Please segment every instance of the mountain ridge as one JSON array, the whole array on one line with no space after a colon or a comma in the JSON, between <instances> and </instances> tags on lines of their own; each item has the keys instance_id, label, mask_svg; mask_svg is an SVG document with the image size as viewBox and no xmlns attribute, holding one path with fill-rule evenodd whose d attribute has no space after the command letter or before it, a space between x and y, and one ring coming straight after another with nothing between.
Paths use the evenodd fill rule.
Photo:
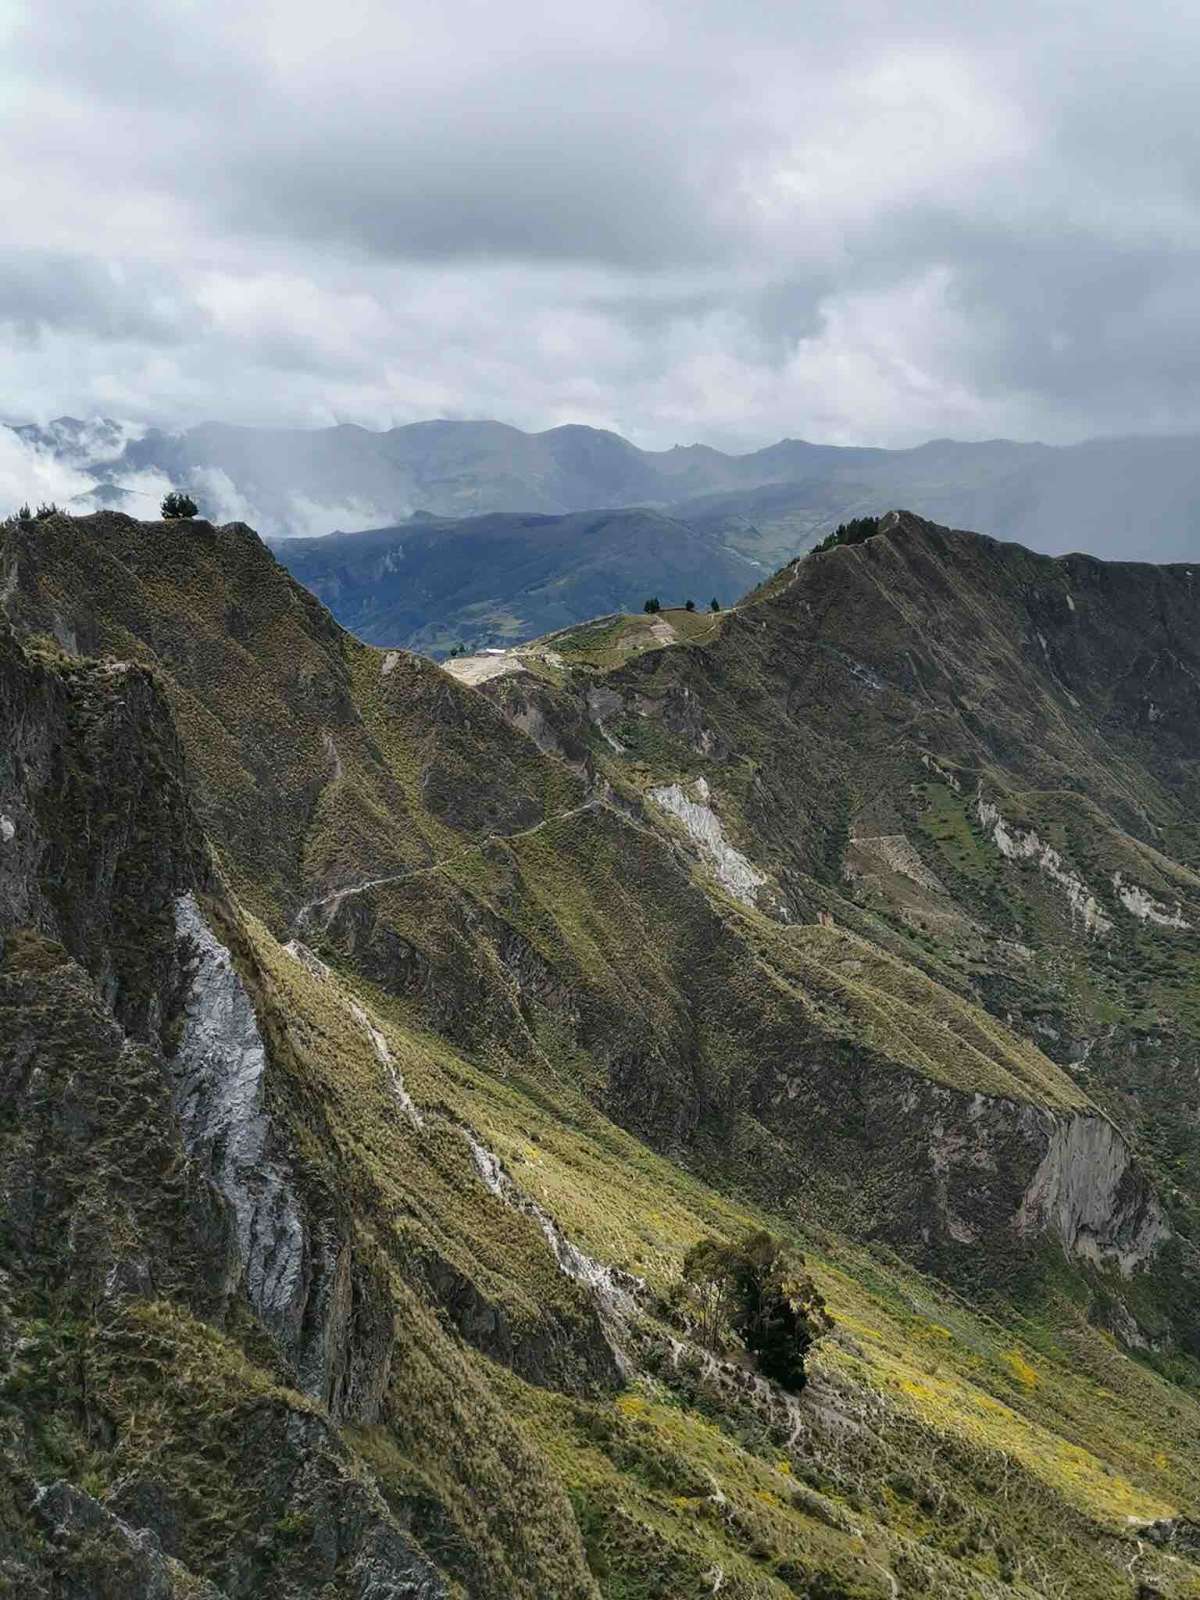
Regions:
<instances>
[{"instance_id":1,"label":"mountain ridge","mask_svg":"<svg viewBox=\"0 0 1200 1600\"><path fill-rule=\"evenodd\" d=\"M0 527L0 705L19 737L0 752L1 1169L13 1225L0 1236L0 1572L22 1592L111 1600L485 1600L694 1600L718 1587L736 1600L893 1600L898 1591L968 1600L1126 1600L1137 1584L1188 1600L1200 1582L1191 1532L1200 1500L1194 1254L1200 1176L1190 1078L1200 894L1195 823L1194 588L1183 575L1048 559L896 514L863 541L804 558L730 612L605 618L510 651L477 687L422 657L366 645L345 631L244 525L147 523L109 512ZM743 1349L702 1345L680 1265L691 1244L767 1226L803 1252L833 1318L794 1394L766 1380Z\"/></svg>"},{"instance_id":2,"label":"mountain ridge","mask_svg":"<svg viewBox=\"0 0 1200 1600\"><path fill-rule=\"evenodd\" d=\"M62 418L45 429L17 429L27 449L59 456L76 481L91 480L94 500L141 514L154 508L167 488L185 489L214 521L241 520L256 524L346 622L379 643L439 652L510 644L656 595L665 604L731 600L752 581L816 544L840 524L902 504L942 525L980 527L1050 553L1081 547L1103 557L1117 552L1161 561L1200 554L1200 454L1189 439L1137 438L1060 447L995 440L973 444L940 439L900 452L786 440L737 457L700 445L644 452L617 434L572 424L534 434L494 422L431 421L378 432L347 423L331 429L269 430L212 423L177 434ZM425 525L413 573L374 574L349 543L318 549L310 540L337 530L368 530L367 547L392 526L398 559L414 523ZM677 530L672 550L652 534L662 516ZM588 532L599 521L608 526L606 553ZM542 517L559 518L557 537L549 541ZM447 576L456 569L466 581L456 587Z\"/></svg>"}]
</instances>

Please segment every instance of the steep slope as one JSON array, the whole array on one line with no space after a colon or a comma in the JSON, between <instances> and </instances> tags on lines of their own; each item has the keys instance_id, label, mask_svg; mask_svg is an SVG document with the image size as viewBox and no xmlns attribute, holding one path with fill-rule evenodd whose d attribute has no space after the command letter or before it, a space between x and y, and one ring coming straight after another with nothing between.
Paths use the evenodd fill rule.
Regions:
<instances>
[{"instance_id":1,"label":"steep slope","mask_svg":"<svg viewBox=\"0 0 1200 1600\"><path fill-rule=\"evenodd\" d=\"M420 659L368 647L340 631L245 528L148 524L109 514L2 529L4 749L0 751L0 993L5 1069L0 1155L5 1196L0 1571L15 1593L96 1596L701 1596L1127 1596L1136 1582L1181 1600L1200 1584L1192 1536L1200 1436L1187 1313L1170 1291L1185 1217L1098 1106L1093 1087L996 1015L995 994L910 937L903 920L844 894L846 780L797 736L889 777L832 636L814 635L812 576L878 559L838 550L675 647L609 652L600 627L583 650L549 648L477 691ZM680 1298L679 1264L690 1243L766 1222L802 1246L834 1318L799 1397L697 1346ZM1106 807L1133 782L1133 745L1093 801ZM1143 862L1121 882L1169 905ZM1015 709L994 737L1017 741L1028 720ZM968 606L965 575L944 615Z\"/></svg>"},{"instance_id":2,"label":"steep slope","mask_svg":"<svg viewBox=\"0 0 1200 1600\"><path fill-rule=\"evenodd\" d=\"M865 935L1034 1036L1102 1107L1156 1170L1182 1235L1168 1250L1190 1260L1198 1190L1197 1108L1186 1063L1196 1050L1195 967L1200 910L1196 818L1197 604L1192 569L1107 565L1082 556L1051 560L988 539L947 533L908 515L891 515L874 539L799 561L725 619L717 637L701 646L641 653L613 672L540 672L564 680L552 689L530 674L498 678L485 687L528 723L531 698L545 722L568 726L602 771L656 813L674 818L709 872L784 923L826 912L849 931L820 935L852 970L862 958L844 945L850 931Z\"/></svg>"},{"instance_id":3,"label":"steep slope","mask_svg":"<svg viewBox=\"0 0 1200 1600\"><path fill-rule=\"evenodd\" d=\"M459 520L412 520L402 526L308 540L283 539L272 545L278 558L296 578L328 605L343 625L368 642L436 653L465 644L475 648L531 638L607 612L639 609L649 595L680 604L689 597L704 606L714 594L727 603L763 577L763 569L671 518L641 509L566 515L498 514Z\"/></svg>"}]
</instances>

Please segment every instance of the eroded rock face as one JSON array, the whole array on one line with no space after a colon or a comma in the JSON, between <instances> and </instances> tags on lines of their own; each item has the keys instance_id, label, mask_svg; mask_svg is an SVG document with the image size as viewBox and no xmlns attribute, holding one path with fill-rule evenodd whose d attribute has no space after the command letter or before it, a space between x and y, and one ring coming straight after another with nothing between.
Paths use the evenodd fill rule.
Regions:
<instances>
[{"instance_id":1,"label":"eroded rock face","mask_svg":"<svg viewBox=\"0 0 1200 1600\"><path fill-rule=\"evenodd\" d=\"M814 1056L776 1075L761 1118L788 1146L812 1149L832 1206L845 1207L852 1226L911 1250L1008 1250L1040 1237L1052 1237L1073 1258L1131 1274L1147 1266L1170 1232L1154 1192L1120 1135L1099 1112L1063 1113L999 1096L966 1093L905 1073L877 1068L852 1051L838 1060Z\"/></svg>"},{"instance_id":2,"label":"eroded rock face","mask_svg":"<svg viewBox=\"0 0 1200 1600\"><path fill-rule=\"evenodd\" d=\"M729 842L720 819L711 804L707 782L701 777L687 791L678 783L648 790L649 799L680 822L723 887L736 898L748 905L756 904L758 890L767 882L767 876Z\"/></svg>"},{"instance_id":3,"label":"eroded rock face","mask_svg":"<svg viewBox=\"0 0 1200 1600\"><path fill-rule=\"evenodd\" d=\"M250 1304L295 1366L301 1387L342 1413L370 1421L383 1395L393 1334L376 1285L355 1261L352 1246L340 1219L307 1203L285 1133L274 1125L267 1103L268 1056L251 999L227 949L210 930L193 895L179 898L174 911L187 977L178 1043L170 1061L177 1109L189 1153L200 1162L233 1211L237 1244L237 1271Z\"/></svg>"},{"instance_id":4,"label":"eroded rock face","mask_svg":"<svg viewBox=\"0 0 1200 1600\"><path fill-rule=\"evenodd\" d=\"M224 1591L191 1573L164 1552L157 1537L149 1529L132 1527L81 1489L60 1480L38 1490L33 1508L56 1558L61 1586L53 1592L63 1600L227 1600Z\"/></svg>"},{"instance_id":5,"label":"eroded rock face","mask_svg":"<svg viewBox=\"0 0 1200 1600\"><path fill-rule=\"evenodd\" d=\"M1112 881L1114 890L1119 900L1126 910L1140 921L1175 930L1188 930L1191 925L1182 915L1179 905L1168 907L1157 901L1140 885L1125 882L1121 873L1115 872Z\"/></svg>"},{"instance_id":6,"label":"eroded rock face","mask_svg":"<svg viewBox=\"0 0 1200 1600\"><path fill-rule=\"evenodd\" d=\"M105 1008L94 982L60 945L24 929L0 938L0 1117L0 1179L8 1241L44 1288L73 1292L83 1305L112 1305L131 1295L184 1296L200 1315L220 1320L226 1309L235 1251L229 1210L195 1163L186 1158L172 1109L162 1061L154 1050L131 1041Z\"/></svg>"},{"instance_id":7,"label":"eroded rock face","mask_svg":"<svg viewBox=\"0 0 1200 1600\"><path fill-rule=\"evenodd\" d=\"M979 821L1002 855L1008 860L1033 860L1045 875L1061 889L1067 900L1073 921L1077 920L1087 932L1103 935L1112 931L1112 922L1087 884L1063 859L1059 851L1041 839L1036 831L1017 828L1008 824L995 804L979 798L976 808Z\"/></svg>"},{"instance_id":8,"label":"eroded rock face","mask_svg":"<svg viewBox=\"0 0 1200 1600\"><path fill-rule=\"evenodd\" d=\"M0 1317L0 1366L12 1370L13 1298L28 1272L39 1296L52 1289L80 1317L98 1317L131 1359L118 1358L115 1370L124 1382L147 1352L139 1307L171 1304L167 1326L199 1327L188 1315L203 1318L212 1333L234 1320L234 1300L246 1277L236 1205L214 1180L207 1150L186 1152L167 1064L152 1047L130 1040L108 1012L93 981L58 944L24 930L6 934L0 968L0 1187L5 1195L8 1242ZM200 1465L223 1442L197 1434L197 1411L177 1435L166 1417L152 1467L128 1464L102 1500L67 1481L36 1484L32 1468L19 1476L21 1508L40 1532L16 1565L0 1551L0 1589L35 1600L289 1600L332 1592L359 1600L440 1600L445 1586L367 1481L348 1467L345 1451L326 1418L275 1389L267 1401L261 1391L241 1412L238 1470L253 1508L250 1537L221 1551L205 1550L180 1458ZM359 1388L363 1351L381 1338L362 1309L371 1304L347 1250L339 1251L337 1287L311 1297L335 1357L328 1396L335 1413L370 1415ZM224 1039L239 1039L253 1062L255 1033L238 995L226 979ZM68 1389L52 1399L63 1426L79 1421L79 1397ZM359 1313L340 1320L324 1312L341 1294ZM306 1539L270 1549L281 1528L301 1530ZM5 1471L21 1439L6 1434Z\"/></svg>"},{"instance_id":9,"label":"eroded rock face","mask_svg":"<svg viewBox=\"0 0 1200 1600\"><path fill-rule=\"evenodd\" d=\"M1044 1231L1054 1234L1069 1253L1101 1265L1116 1265L1126 1277L1145 1265L1170 1231L1157 1200L1143 1176L1134 1166L1126 1144L1111 1124L1098 1115L1079 1115L1053 1127L1046 1152L1023 1197L1016 1219L1019 1232Z\"/></svg>"},{"instance_id":10,"label":"eroded rock face","mask_svg":"<svg viewBox=\"0 0 1200 1600\"><path fill-rule=\"evenodd\" d=\"M177 933L187 947L190 972L178 1045L172 1060L176 1084L176 1103L189 1152L203 1161L235 1214L240 1258L250 1301L265 1323L293 1350L298 1343L311 1272L310 1247L292 1177L284 1161L272 1153L271 1127L265 1104L266 1051L251 1002L227 950L210 931L191 893L180 898L175 909Z\"/></svg>"},{"instance_id":11,"label":"eroded rock face","mask_svg":"<svg viewBox=\"0 0 1200 1600\"><path fill-rule=\"evenodd\" d=\"M174 976L174 936L170 902L183 888L207 882L208 854L190 806L182 751L162 692L146 669L117 661L48 665L23 647L0 616L0 927L26 926L59 941L93 978L122 1026L139 1039L156 1040Z\"/></svg>"}]
</instances>

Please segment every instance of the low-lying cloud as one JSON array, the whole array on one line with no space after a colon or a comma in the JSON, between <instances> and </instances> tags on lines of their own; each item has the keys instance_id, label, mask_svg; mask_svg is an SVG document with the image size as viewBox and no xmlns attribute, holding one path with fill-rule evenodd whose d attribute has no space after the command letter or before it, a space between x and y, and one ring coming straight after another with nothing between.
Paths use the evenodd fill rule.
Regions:
<instances>
[{"instance_id":1,"label":"low-lying cloud","mask_svg":"<svg viewBox=\"0 0 1200 1600\"><path fill-rule=\"evenodd\" d=\"M9 428L0 426L0 518L11 514L26 503L34 509L43 504L57 504L73 511L94 510L92 496L93 478L79 471L48 449L31 445Z\"/></svg>"}]
</instances>

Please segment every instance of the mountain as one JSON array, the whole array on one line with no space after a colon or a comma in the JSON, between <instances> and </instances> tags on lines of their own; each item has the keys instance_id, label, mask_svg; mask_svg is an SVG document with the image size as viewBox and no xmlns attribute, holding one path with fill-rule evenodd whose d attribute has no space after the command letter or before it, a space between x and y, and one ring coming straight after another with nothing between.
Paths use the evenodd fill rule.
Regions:
<instances>
[{"instance_id":1,"label":"mountain","mask_svg":"<svg viewBox=\"0 0 1200 1600\"><path fill-rule=\"evenodd\" d=\"M24 440L93 477L102 500L130 511L152 512L166 485L190 489L209 515L251 517L263 531L279 538L395 524L419 511L454 519L494 512L569 513L604 508L652 506L772 569L848 518L903 504L942 524L983 528L1052 554L1072 550L1161 561L1200 558L1200 451L1194 438L1103 439L1072 446L940 440L907 450L830 447L790 439L742 456L697 446L645 452L612 432L571 425L532 435L496 422L430 421L379 432L348 425L312 430L273 430L206 424L177 433L65 418L43 427L17 428Z\"/></svg>"},{"instance_id":2,"label":"mountain","mask_svg":"<svg viewBox=\"0 0 1200 1600\"><path fill-rule=\"evenodd\" d=\"M244 525L146 523L106 512L4 523L0 536L0 1191L0 1574L11 1593L88 1600L628 1600L720 1594L737 1600L1191 1596L1200 1584L1197 1011L1197 599L1190 569L1050 558L897 513L787 567L724 613L610 617L449 669L347 634ZM693 1278L691 1247L764 1229L793 1255L762 1316L804 1315L815 1341L785 1389Z\"/></svg>"},{"instance_id":3,"label":"mountain","mask_svg":"<svg viewBox=\"0 0 1200 1600\"><path fill-rule=\"evenodd\" d=\"M760 565L683 522L652 511L635 509L554 515L503 513L464 519L415 518L401 526L315 539L273 541L276 557L352 631L368 642L440 654L465 643L475 648L531 638L604 613L639 609L650 596L681 602L689 597L705 608L713 596L728 603L763 576Z\"/></svg>"}]
</instances>

